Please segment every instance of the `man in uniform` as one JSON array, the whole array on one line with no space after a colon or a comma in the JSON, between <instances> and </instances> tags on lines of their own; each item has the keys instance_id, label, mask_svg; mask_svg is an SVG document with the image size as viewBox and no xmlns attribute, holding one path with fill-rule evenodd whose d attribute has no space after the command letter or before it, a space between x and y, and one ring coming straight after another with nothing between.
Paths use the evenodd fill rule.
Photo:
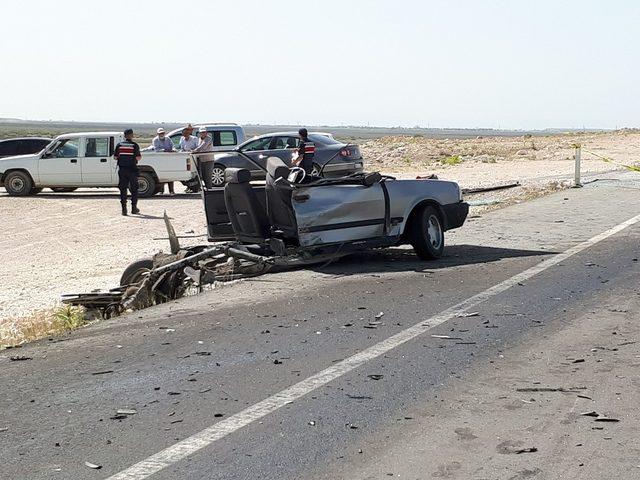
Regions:
<instances>
[{"instance_id":1,"label":"man in uniform","mask_svg":"<svg viewBox=\"0 0 640 480\"><path fill-rule=\"evenodd\" d=\"M297 158L294 160L294 164L304 169L307 174L310 174L313 168L313 162L315 151L315 143L309 139L307 128L302 128L298 131L301 142L297 152L298 154Z\"/></svg>"},{"instance_id":2,"label":"man in uniform","mask_svg":"<svg viewBox=\"0 0 640 480\"><path fill-rule=\"evenodd\" d=\"M122 215L127 216L127 188L131 194L132 214L136 214L141 213L137 207L138 181L138 169L137 164L141 158L140 148L138 144L133 141L133 129L127 129L124 131L125 141L118 143L115 148L114 158L117 160L119 180L120 199L122 207Z\"/></svg>"}]
</instances>

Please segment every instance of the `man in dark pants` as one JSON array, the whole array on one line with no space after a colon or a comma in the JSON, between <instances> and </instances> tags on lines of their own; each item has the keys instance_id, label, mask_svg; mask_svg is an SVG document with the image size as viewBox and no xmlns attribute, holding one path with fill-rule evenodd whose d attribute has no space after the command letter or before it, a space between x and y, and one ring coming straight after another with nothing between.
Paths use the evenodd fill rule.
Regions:
<instances>
[{"instance_id":1,"label":"man in dark pants","mask_svg":"<svg viewBox=\"0 0 640 480\"><path fill-rule=\"evenodd\" d=\"M131 194L132 214L136 214L141 213L137 207L138 183L138 169L137 164L141 158L140 148L138 144L133 141L133 129L127 129L124 131L125 141L119 142L115 148L114 158L117 160L119 180L120 199L122 207L122 215L127 216L127 188Z\"/></svg>"},{"instance_id":2,"label":"man in dark pants","mask_svg":"<svg viewBox=\"0 0 640 480\"><path fill-rule=\"evenodd\" d=\"M298 150L298 155L294 162L295 165L304 169L307 174L310 174L313 169L313 161L315 153L315 143L308 138L308 132L306 128L301 128L298 132L301 141Z\"/></svg>"}]
</instances>

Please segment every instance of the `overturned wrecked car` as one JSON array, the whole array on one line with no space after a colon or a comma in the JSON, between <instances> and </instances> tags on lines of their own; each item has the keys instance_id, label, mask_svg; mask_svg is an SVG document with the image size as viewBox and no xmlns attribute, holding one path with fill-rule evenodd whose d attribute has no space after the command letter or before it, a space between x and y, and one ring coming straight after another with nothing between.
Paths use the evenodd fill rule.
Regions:
<instances>
[{"instance_id":1,"label":"overturned wrecked car","mask_svg":"<svg viewBox=\"0 0 640 480\"><path fill-rule=\"evenodd\" d=\"M165 213L172 253L159 253L152 259L144 259L129 266L122 275L121 286L109 292L64 296L63 302L101 309L105 316L116 314L128 308L140 308L180 297L194 289L199 292L205 284L257 275L275 270L330 261L360 250L410 244L419 258L429 260L442 257L445 245L444 232L462 226L467 216L469 205L463 201L461 188L454 182L435 179L398 180L390 176L360 172L338 178L321 178L306 174L300 167L289 168L280 158L272 157L266 163L266 184L251 184L251 173L248 169L226 168L226 187L202 190L208 229L209 244L182 248Z\"/></svg>"}]
</instances>

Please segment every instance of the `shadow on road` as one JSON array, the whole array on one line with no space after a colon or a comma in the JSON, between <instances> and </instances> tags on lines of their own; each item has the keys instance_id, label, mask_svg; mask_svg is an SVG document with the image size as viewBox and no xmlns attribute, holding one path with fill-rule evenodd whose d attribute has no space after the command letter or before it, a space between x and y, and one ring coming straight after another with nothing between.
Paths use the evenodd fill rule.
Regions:
<instances>
[{"instance_id":1,"label":"shadow on road","mask_svg":"<svg viewBox=\"0 0 640 480\"><path fill-rule=\"evenodd\" d=\"M473 245L454 245L446 247L445 254L441 259L433 261L423 261L417 258L412 249L408 248L390 248L379 250L355 253L327 265L311 267L309 269L327 274L342 275L350 275L366 273L398 272L409 271L421 272L465 265L489 263L509 258L543 256L557 253L550 251L541 251L501 248Z\"/></svg>"}]
</instances>

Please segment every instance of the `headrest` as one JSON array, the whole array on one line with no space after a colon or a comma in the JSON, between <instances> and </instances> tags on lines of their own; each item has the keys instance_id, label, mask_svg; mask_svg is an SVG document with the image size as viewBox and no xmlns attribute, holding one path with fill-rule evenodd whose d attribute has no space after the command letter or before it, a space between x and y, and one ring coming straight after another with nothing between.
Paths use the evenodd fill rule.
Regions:
<instances>
[{"instance_id":1,"label":"headrest","mask_svg":"<svg viewBox=\"0 0 640 480\"><path fill-rule=\"evenodd\" d=\"M226 183L235 184L248 183L251 179L251 173L248 169L238 168L225 168L225 177Z\"/></svg>"},{"instance_id":2,"label":"headrest","mask_svg":"<svg viewBox=\"0 0 640 480\"><path fill-rule=\"evenodd\" d=\"M285 164L283 160L278 157L269 157L267 160L267 171L270 176L276 179L282 177L282 176L287 177L288 175L289 167ZM285 170L281 170L279 176L276 170L284 168L287 170L285 174L281 173Z\"/></svg>"},{"instance_id":3,"label":"headrest","mask_svg":"<svg viewBox=\"0 0 640 480\"><path fill-rule=\"evenodd\" d=\"M377 172L366 173L363 179L363 185L367 187L369 187L375 184L380 182L382 178L381 173Z\"/></svg>"}]
</instances>

